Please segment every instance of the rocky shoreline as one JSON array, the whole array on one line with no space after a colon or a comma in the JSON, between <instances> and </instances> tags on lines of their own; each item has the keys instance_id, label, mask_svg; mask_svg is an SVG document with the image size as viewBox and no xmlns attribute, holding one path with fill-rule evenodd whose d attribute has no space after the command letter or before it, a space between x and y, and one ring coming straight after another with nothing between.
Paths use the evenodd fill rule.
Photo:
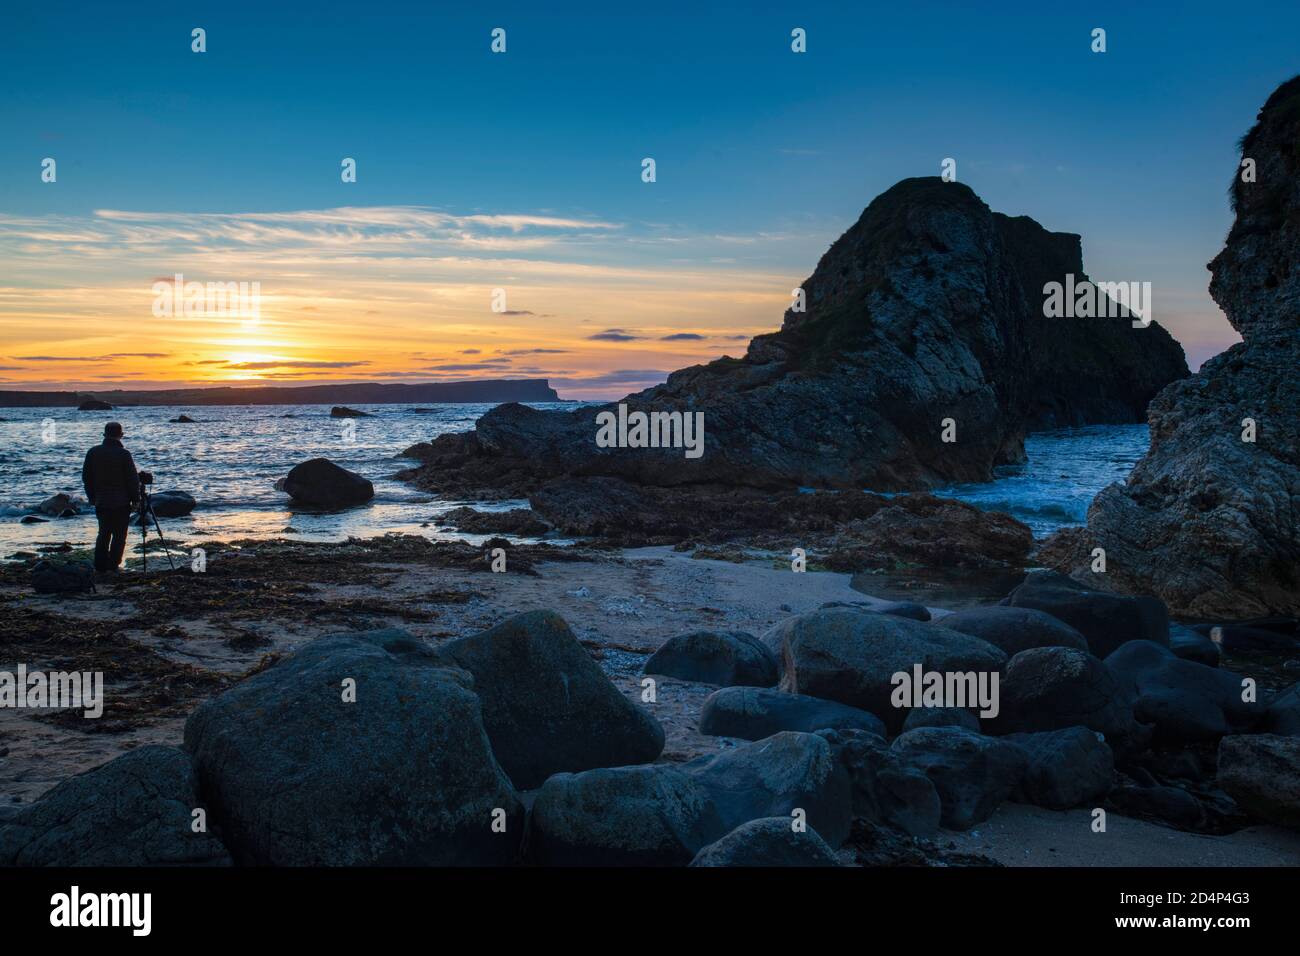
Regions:
<instances>
[{"instance_id":1,"label":"rocky shoreline","mask_svg":"<svg viewBox=\"0 0 1300 956\"><path fill-rule=\"evenodd\" d=\"M1004 600L958 611L884 602L848 588L848 576L830 571L802 573L753 558L721 561L666 547L635 550L514 545L502 538L509 570L493 574L484 549L394 536L331 546L257 541L214 547L206 574L128 575L91 596L29 597L29 567L9 565L0 576L5 659L37 649L44 667L106 670L109 692L101 723L65 713L0 713L0 780L27 795L0 810L0 863L196 864L993 865L967 835L1028 805L1051 811L1023 833L1025 845L1069 839L1068 819L1089 827L1099 809L1119 827L1154 822L1144 833L1213 841L1232 858L1238 835L1297 825L1294 780L1300 729L1294 673L1277 647L1233 650L1167 620L1161 603L1089 592L1052 572L1033 573ZM980 670L1001 675L999 714L982 719L967 709L892 706L889 677L916 660L937 671ZM208 830L197 834L176 807L205 810ZM1255 680L1257 699L1241 701L1243 676ZM1185 844L1162 851L1176 864Z\"/></svg>"}]
</instances>

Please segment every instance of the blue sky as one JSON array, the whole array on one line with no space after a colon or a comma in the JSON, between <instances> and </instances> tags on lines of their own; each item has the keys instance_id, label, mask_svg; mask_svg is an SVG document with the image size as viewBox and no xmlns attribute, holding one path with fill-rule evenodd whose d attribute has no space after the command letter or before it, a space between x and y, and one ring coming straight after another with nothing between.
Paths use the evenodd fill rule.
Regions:
<instances>
[{"instance_id":1,"label":"blue sky","mask_svg":"<svg viewBox=\"0 0 1300 956\"><path fill-rule=\"evenodd\" d=\"M420 380L462 374L457 356L562 346L550 358L495 363L521 375L550 374L570 397L620 394L673 368L744 348L740 337L777 327L790 290L873 197L904 176L937 174L944 156L992 208L1084 236L1085 267L1097 278L1152 281L1158 320L1184 342L1192 367L1237 339L1207 295L1207 270L1231 222L1225 191L1237 160L1235 144L1272 88L1300 71L1300 4L1139 4L1000 4L995 14L963 4L646 4L611 14L600 5L495 4L460 13L441 4L223 4L82 4L11 5L0 38L0 327L11 340L0 375L17 384L153 382L149 372L120 362L46 364L34 370L9 353L89 359L140 351L139 340L96 328L96 315L148 315L148 284L160 274L259 280L271 303L266 327L227 334L211 326L141 329L181 366L259 356L289 363L273 378L317 380L303 362L334 361L365 379ZM518 316L481 315L493 287L509 288ZM340 158L356 158L358 182L340 183ZM40 160L57 158L58 183L40 182ZM507 53L489 52L491 28L507 29ZM791 28L807 29L808 53L790 52ZM207 30L207 53L190 52L191 28ZM640 160L655 157L658 182L641 183ZM1092 28L1107 29L1107 53L1090 52ZM303 216L338 209L380 212Z\"/></svg>"}]
</instances>

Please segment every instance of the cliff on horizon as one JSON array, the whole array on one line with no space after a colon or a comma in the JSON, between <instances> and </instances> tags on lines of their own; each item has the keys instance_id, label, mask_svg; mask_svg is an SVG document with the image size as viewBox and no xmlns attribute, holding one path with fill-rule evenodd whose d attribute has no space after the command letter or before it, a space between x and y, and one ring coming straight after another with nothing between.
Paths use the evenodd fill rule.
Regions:
<instances>
[{"instance_id":1,"label":"cliff on horizon","mask_svg":"<svg viewBox=\"0 0 1300 956\"><path fill-rule=\"evenodd\" d=\"M545 379L508 380L504 379L445 383L403 384L367 383L299 386L201 387L184 389L89 391L0 391L0 407L75 407L87 399L98 399L117 406L196 405L365 404L543 402L559 402L559 396Z\"/></svg>"},{"instance_id":2,"label":"cliff on horizon","mask_svg":"<svg viewBox=\"0 0 1300 956\"><path fill-rule=\"evenodd\" d=\"M993 213L969 187L934 177L903 180L873 200L856 223L832 245L805 284L806 312L787 311L782 329L753 339L744 358L726 358L674 372L666 383L624 399L632 410L704 412L706 437L703 457L685 460L680 449L598 448L595 415L611 406L547 412L506 404L481 417L474 432L441 437L421 451L428 464L415 479L426 487L464 492L511 482L521 488L560 475L608 475L654 486L714 483L760 487L868 488L882 492L925 489L951 482L990 480L995 465L1023 460L1023 440L1031 429L1142 421L1148 403L1164 386L1189 374L1181 346L1157 323L1134 329L1131 314L1108 318L1049 318L1044 314L1045 283L1085 280L1079 235L1050 232L1031 219ZM944 435L948 418L956 433Z\"/></svg>"}]
</instances>

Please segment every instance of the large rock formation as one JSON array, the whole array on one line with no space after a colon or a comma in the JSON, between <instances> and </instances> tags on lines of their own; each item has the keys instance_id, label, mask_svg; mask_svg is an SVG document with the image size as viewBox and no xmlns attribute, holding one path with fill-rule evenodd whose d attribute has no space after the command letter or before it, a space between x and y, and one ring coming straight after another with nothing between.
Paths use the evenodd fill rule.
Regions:
<instances>
[{"instance_id":1,"label":"large rock formation","mask_svg":"<svg viewBox=\"0 0 1300 956\"><path fill-rule=\"evenodd\" d=\"M1247 169L1239 167L1231 189L1236 218L1222 251L1211 263L1210 292L1244 340L1206 363L1194 377L1169 385L1154 399L1148 412L1153 445L1126 482L1103 489L1089 509L1087 528L1064 531L1043 545L1042 562L1087 580L1091 586L1161 596L1175 614L1233 618L1300 613L1300 333L1300 92L1299 76L1272 93L1242 144L1243 161L1254 161L1254 182L1243 181ZM1097 546L1106 550L1106 573L1090 574L1091 553ZM1254 441L1243 440L1250 419L1254 424Z\"/></svg>"},{"instance_id":2,"label":"large rock formation","mask_svg":"<svg viewBox=\"0 0 1300 956\"><path fill-rule=\"evenodd\" d=\"M782 329L753 339L744 358L727 358L675 372L665 384L626 398L629 410L703 412L705 428L704 453L691 459L679 448L599 448L595 406L563 413L504 404L482 417L473 433L444 436L417 450L426 463L412 477L425 488L463 495L510 487L513 494L530 491L544 480L563 475L615 475L648 485L721 484L780 487L919 489L956 481L988 480L995 464L1022 460L1024 434L1035 427L1139 421L1150 399L1166 384L1187 374L1181 348L1158 324L1134 329L1130 318L1044 318L1044 284L1084 279L1079 235L1048 232L1031 219L994 214L967 186L934 178L904 180L873 200L856 223L832 245L803 287L807 311L787 311ZM955 441L944 442L944 421L955 421Z\"/></svg>"}]
</instances>

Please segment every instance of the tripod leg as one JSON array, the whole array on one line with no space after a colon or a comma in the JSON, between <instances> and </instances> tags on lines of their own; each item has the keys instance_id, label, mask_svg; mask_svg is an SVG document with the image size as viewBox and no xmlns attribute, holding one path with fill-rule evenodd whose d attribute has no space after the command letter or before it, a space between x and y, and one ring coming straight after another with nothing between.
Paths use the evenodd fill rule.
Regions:
<instances>
[{"instance_id":1,"label":"tripod leg","mask_svg":"<svg viewBox=\"0 0 1300 956\"><path fill-rule=\"evenodd\" d=\"M156 515L150 506L149 516L152 518L160 542L168 559L170 568L175 571L175 565L157 519Z\"/></svg>"}]
</instances>

